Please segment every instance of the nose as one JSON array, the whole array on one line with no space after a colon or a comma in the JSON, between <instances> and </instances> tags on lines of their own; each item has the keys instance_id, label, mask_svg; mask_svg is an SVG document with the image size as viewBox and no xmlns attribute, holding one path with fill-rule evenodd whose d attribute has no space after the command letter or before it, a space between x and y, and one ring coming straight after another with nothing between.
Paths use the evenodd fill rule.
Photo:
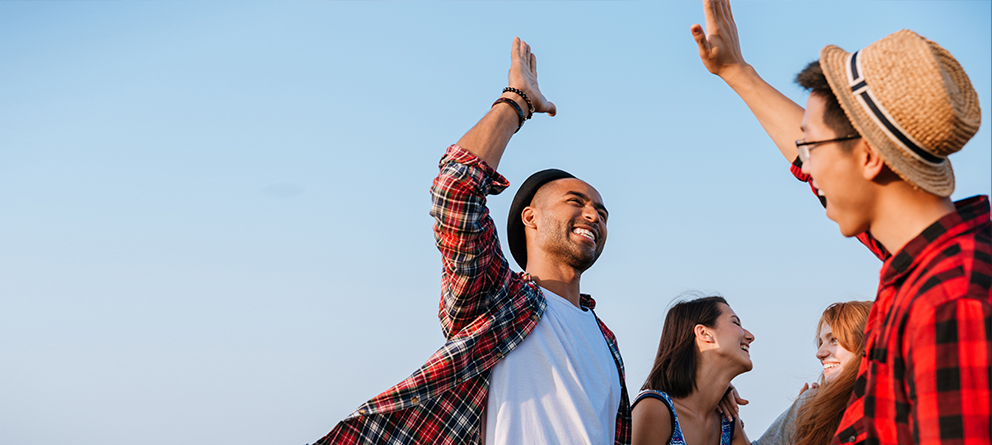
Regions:
<instances>
[{"instance_id":1,"label":"nose","mask_svg":"<svg viewBox=\"0 0 992 445\"><path fill-rule=\"evenodd\" d=\"M745 334L745 339L749 345L751 343L755 340L755 337L751 332L746 329L744 330Z\"/></svg>"},{"instance_id":2,"label":"nose","mask_svg":"<svg viewBox=\"0 0 992 445\"><path fill-rule=\"evenodd\" d=\"M811 174L809 168L810 163L811 159L807 159L805 163L803 161L801 169L802 173L809 175Z\"/></svg>"},{"instance_id":3,"label":"nose","mask_svg":"<svg viewBox=\"0 0 992 445\"><path fill-rule=\"evenodd\" d=\"M829 352L827 350L825 342L824 344L820 345L816 353L816 357L821 360L825 359L829 356Z\"/></svg>"},{"instance_id":4,"label":"nose","mask_svg":"<svg viewBox=\"0 0 992 445\"><path fill-rule=\"evenodd\" d=\"M595 223L599 222L600 218L598 210L590 205L586 205L583 210L583 216L589 221Z\"/></svg>"}]
</instances>

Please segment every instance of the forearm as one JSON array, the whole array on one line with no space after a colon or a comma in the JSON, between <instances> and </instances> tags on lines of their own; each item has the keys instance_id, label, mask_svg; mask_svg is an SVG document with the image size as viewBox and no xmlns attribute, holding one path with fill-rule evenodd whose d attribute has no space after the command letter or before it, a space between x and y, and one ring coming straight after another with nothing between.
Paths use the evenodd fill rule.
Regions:
<instances>
[{"instance_id":1,"label":"forearm","mask_svg":"<svg viewBox=\"0 0 992 445\"><path fill-rule=\"evenodd\" d=\"M458 145L467 150L484 161L494 169L497 169L502 156L509 141L518 128L519 124L519 113L509 104L499 103L494 105L484 117L458 141ZM528 109L528 105L512 93L504 93L500 96L516 101L523 111Z\"/></svg>"},{"instance_id":2,"label":"forearm","mask_svg":"<svg viewBox=\"0 0 992 445\"><path fill-rule=\"evenodd\" d=\"M744 64L721 73L720 77L741 97L788 162L794 161L797 156L795 141L804 137L801 128L804 109L762 79L751 65Z\"/></svg>"}]
</instances>

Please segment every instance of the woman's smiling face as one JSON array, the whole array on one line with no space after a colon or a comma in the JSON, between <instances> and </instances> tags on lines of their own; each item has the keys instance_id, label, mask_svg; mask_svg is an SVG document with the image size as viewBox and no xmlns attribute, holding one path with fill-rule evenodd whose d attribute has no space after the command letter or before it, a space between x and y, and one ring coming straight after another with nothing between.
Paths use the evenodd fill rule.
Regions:
<instances>
[{"instance_id":1,"label":"woman's smiling face","mask_svg":"<svg viewBox=\"0 0 992 445\"><path fill-rule=\"evenodd\" d=\"M823 321L818 336L818 341L819 347L815 356L821 361L823 368L824 382L829 383L839 375L846 365L855 358L855 354L843 347L833 333L831 326L827 323Z\"/></svg>"}]
</instances>

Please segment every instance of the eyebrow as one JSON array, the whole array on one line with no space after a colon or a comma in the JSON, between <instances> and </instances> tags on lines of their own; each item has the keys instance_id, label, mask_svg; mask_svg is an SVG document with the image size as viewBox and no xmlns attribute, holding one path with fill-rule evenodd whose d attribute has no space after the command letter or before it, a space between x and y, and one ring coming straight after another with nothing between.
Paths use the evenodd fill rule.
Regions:
<instances>
[{"instance_id":1,"label":"eyebrow","mask_svg":"<svg viewBox=\"0 0 992 445\"><path fill-rule=\"evenodd\" d=\"M580 192L574 191L568 191L564 193L567 195L573 195L587 201L592 201L595 208L604 212L609 217L609 212L603 204L594 202L590 197Z\"/></svg>"}]
</instances>

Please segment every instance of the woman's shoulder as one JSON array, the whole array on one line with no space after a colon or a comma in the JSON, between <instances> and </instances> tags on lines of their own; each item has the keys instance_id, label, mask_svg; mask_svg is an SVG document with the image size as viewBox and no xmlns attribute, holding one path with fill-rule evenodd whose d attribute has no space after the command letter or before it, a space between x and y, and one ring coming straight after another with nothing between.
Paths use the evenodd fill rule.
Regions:
<instances>
[{"instance_id":1,"label":"woman's shoulder","mask_svg":"<svg viewBox=\"0 0 992 445\"><path fill-rule=\"evenodd\" d=\"M633 426L632 437L634 445L645 444L667 444L672 437L676 422L671 401L668 395L663 392L652 390L643 390L636 396L632 405L632 422Z\"/></svg>"},{"instance_id":2,"label":"woman's shoulder","mask_svg":"<svg viewBox=\"0 0 992 445\"><path fill-rule=\"evenodd\" d=\"M653 406L657 407L664 406L668 412L674 408L671 398L664 392L655 390L647 389L648 390L643 390L636 395L631 405L632 410L636 406L644 402L649 406Z\"/></svg>"}]
</instances>

